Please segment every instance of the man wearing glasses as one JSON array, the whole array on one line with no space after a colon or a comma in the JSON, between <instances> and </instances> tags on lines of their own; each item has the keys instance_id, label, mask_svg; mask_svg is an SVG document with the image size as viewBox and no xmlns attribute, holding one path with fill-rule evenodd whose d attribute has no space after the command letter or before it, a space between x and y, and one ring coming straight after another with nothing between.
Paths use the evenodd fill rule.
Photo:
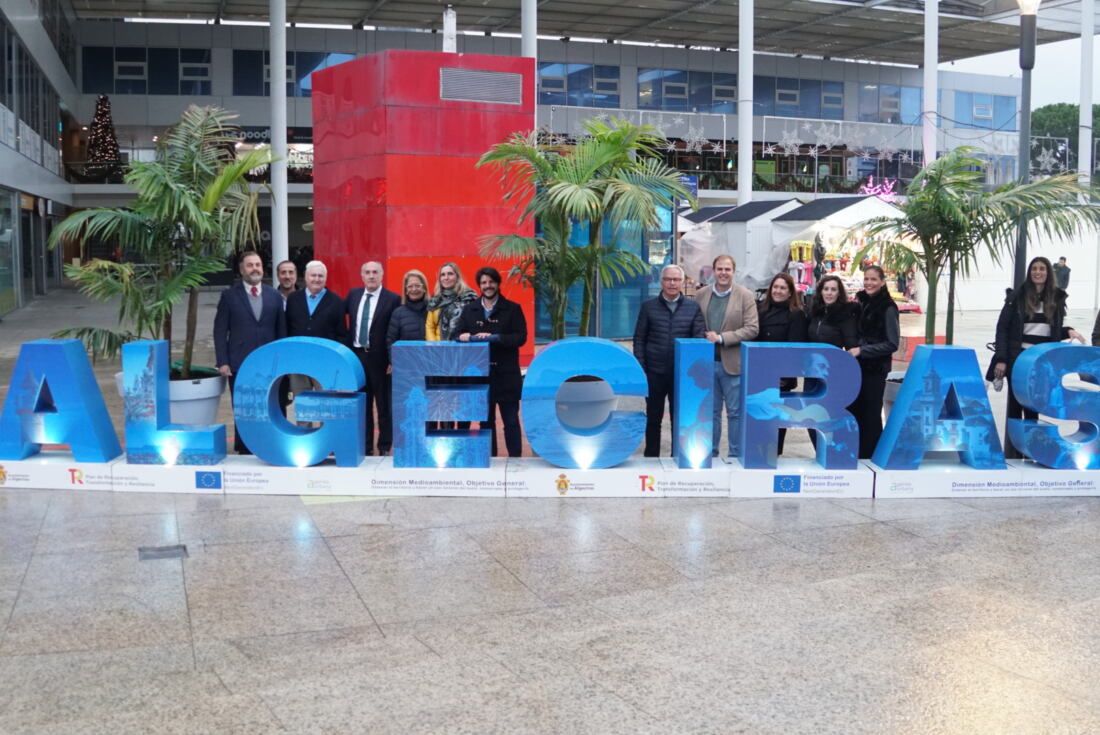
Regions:
<instances>
[{"instance_id":1,"label":"man wearing glasses","mask_svg":"<svg viewBox=\"0 0 1100 735\"><path fill-rule=\"evenodd\" d=\"M679 265L666 265L661 272L661 293L642 304L634 333L633 352L645 371L648 384L648 395L646 401L646 431L644 456L657 458L660 454L662 424L666 400L669 405L669 416L673 418L674 347L676 338L703 338L706 330L704 317L698 303L683 296L684 271Z\"/></svg>"}]
</instances>

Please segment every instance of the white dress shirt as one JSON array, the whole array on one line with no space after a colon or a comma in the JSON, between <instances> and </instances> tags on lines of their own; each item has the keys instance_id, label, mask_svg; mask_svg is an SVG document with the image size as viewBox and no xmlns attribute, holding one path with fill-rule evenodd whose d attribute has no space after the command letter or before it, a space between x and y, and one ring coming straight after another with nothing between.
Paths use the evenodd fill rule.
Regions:
<instances>
[{"instance_id":1,"label":"white dress shirt","mask_svg":"<svg viewBox=\"0 0 1100 735\"><path fill-rule=\"evenodd\" d=\"M373 320L382 288L380 287L372 292L365 290L359 304L353 339L355 348L365 347L359 343L360 328L364 317L364 307L368 301L368 293L370 296L370 309L368 314L366 314L368 328ZM364 346L369 348L369 344Z\"/></svg>"}]
</instances>

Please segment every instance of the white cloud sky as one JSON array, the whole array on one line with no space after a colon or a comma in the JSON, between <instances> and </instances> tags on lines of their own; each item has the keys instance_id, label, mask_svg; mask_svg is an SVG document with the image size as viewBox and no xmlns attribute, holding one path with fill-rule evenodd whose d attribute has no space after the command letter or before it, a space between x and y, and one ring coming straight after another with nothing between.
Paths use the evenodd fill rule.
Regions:
<instances>
[{"instance_id":1,"label":"white cloud sky","mask_svg":"<svg viewBox=\"0 0 1100 735\"><path fill-rule=\"evenodd\" d=\"M1038 46L1035 67L1032 74L1032 94L1033 108L1057 102L1078 103L1081 74L1080 55L1080 39L1072 40ZM1018 51L1013 50L949 63L941 64L940 69L1002 76L1019 76ZM1100 37L1094 38L1093 91L1093 104L1100 103Z\"/></svg>"}]
</instances>

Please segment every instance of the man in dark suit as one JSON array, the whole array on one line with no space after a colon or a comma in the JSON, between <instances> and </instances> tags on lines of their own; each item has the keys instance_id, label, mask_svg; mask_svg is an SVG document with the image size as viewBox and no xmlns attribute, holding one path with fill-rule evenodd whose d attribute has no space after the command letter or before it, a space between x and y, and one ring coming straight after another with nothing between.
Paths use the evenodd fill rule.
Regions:
<instances>
[{"instance_id":1,"label":"man in dark suit","mask_svg":"<svg viewBox=\"0 0 1100 735\"><path fill-rule=\"evenodd\" d=\"M346 343L346 331L344 325L344 303L340 297L326 288L327 276L327 267L320 261L315 260L308 263L305 270L305 289L293 292L286 298L286 320L288 336L304 336L329 339L342 343Z\"/></svg>"},{"instance_id":2,"label":"man in dark suit","mask_svg":"<svg viewBox=\"0 0 1100 735\"><path fill-rule=\"evenodd\" d=\"M221 293L216 312L213 331L216 361L219 372L228 379L231 396L234 388L236 372L247 356L258 347L286 336L287 332L282 299L276 291L263 283L263 265L259 253L247 250L238 261L241 281ZM234 450L240 454L251 454L236 431L234 435Z\"/></svg>"},{"instance_id":3,"label":"man in dark suit","mask_svg":"<svg viewBox=\"0 0 1100 735\"><path fill-rule=\"evenodd\" d=\"M490 347L489 388L489 419L481 425L492 431L492 455L497 456L495 419L498 409L503 425L504 438L509 457L522 456L522 441L519 417L519 406L522 390L522 378L519 359L519 349L527 340L527 324L521 308L517 303L508 300L500 294L501 275L494 267L483 267L475 274L481 297L465 306L454 329L458 342L488 342Z\"/></svg>"},{"instance_id":4,"label":"man in dark suit","mask_svg":"<svg viewBox=\"0 0 1100 735\"><path fill-rule=\"evenodd\" d=\"M361 275L364 287L350 289L346 302L348 344L357 355L367 376L366 443L365 451L368 456L373 454L374 414L376 409L378 429L377 448L380 455L387 455L392 447L392 416L390 362L386 336L392 314L401 302L400 296L382 287L383 267L379 262L372 261L362 264Z\"/></svg>"}]
</instances>

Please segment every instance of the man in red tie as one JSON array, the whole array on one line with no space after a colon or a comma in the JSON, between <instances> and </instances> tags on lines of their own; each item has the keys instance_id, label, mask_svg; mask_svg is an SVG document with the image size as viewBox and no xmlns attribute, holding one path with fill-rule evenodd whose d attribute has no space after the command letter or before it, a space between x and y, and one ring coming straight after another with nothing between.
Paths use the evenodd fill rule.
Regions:
<instances>
[{"instance_id":1,"label":"man in red tie","mask_svg":"<svg viewBox=\"0 0 1100 735\"><path fill-rule=\"evenodd\" d=\"M239 264L241 281L221 293L214 321L214 343L217 367L220 373L228 379L231 395L234 387L236 373L244 359L254 350L263 345L286 336L286 324L282 297L271 287L263 284L263 264L259 254L253 251L246 251L240 255ZM234 450L240 454L251 453L234 430Z\"/></svg>"}]
</instances>

